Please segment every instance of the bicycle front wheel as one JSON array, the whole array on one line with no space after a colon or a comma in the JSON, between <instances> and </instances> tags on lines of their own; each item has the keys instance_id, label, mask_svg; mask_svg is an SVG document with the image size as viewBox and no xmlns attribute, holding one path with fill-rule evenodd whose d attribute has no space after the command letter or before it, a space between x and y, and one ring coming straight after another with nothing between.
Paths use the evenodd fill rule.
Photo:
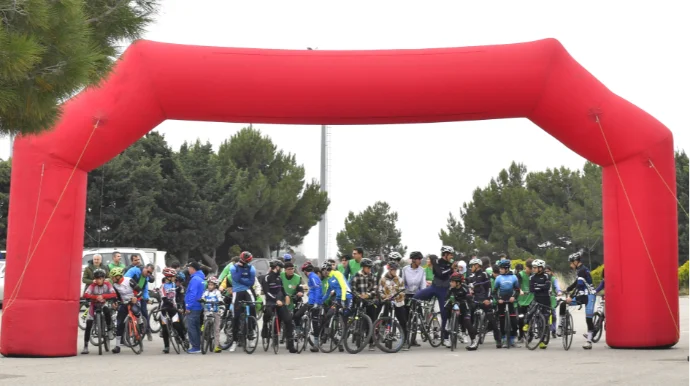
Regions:
<instances>
[{"instance_id":1,"label":"bicycle front wheel","mask_svg":"<svg viewBox=\"0 0 690 386\"><path fill-rule=\"evenodd\" d=\"M531 317L528 326L528 330L526 338L526 347L530 350L536 349L543 340L545 333L548 333L548 327L545 322L544 316L540 312L535 312Z\"/></svg>"},{"instance_id":2,"label":"bicycle front wheel","mask_svg":"<svg viewBox=\"0 0 690 386\"><path fill-rule=\"evenodd\" d=\"M140 326L140 324L134 321L128 316L127 316L125 320L125 340L134 353L138 355L143 351L143 330Z\"/></svg>"},{"instance_id":3,"label":"bicycle front wheel","mask_svg":"<svg viewBox=\"0 0 690 386\"><path fill-rule=\"evenodd\" d=\"M209 332L213 327L211 324L210 320L206 320L204 324L201 346L202 355L204 355L209 351L211 342L209 342L210 336Z\"/></svg>"},{"instance_id":4,"label":"bicycle front wheel","mask_svg":"<svg viewBox=\"0 0 690 386\"><path fill-rule=\"evenodd\" d=\"M382 351L388 353L395 353L401 350L405 340L402 328L396 318L384 317L377 320L374 325L374 334L376 346Z\"/></svg>"},{"instance_id":5,"label":"bicycle front wheel","mask_svg":"<svg viewBox=\"0 0 690 386\"><path fill-rule=\"evenodd\" d=\"M593 343L597 343L601 338L603 334L603 323L604 319L603 315L599 312L596 312L593 316L593 324L595 328L595 332L592 337L592 341Z\"/></svg>"},{"instance_id":6,"label":"bicycle front wheel","mask_svg":"<svg viewBox=\"0 0 690 386\"><path fill-rule=\"evenodd\" d=\"M178 354L180 354L180 342L177 340L181 338L179 337L175 329L171 324L169 320L168 323L161 325L163 326L161 327L166 329L168 333L170 345L173 347L174 351Z\"/></svg>"},{"instance_id":7,"label":"bicycle front wheel","mask_svg":"<svg viewBox=\"0 0 690 386\"><path fill-rule=\"evenodd\" d=\"M442 343L442 339L441 324L438 318L437 314L434 314L427 324L426 331L429 342L432 348L439 347Z\"/></svg>"},{"instance_id":8,"label":"bicycle front wheel","mask_svg":"<svg viewBox=\"0 0 690 386\"><path fill-rule=\"evenodd\" d=\"M319 349L324 353L331 353L340 345L345 324L341 315L336 313L327 319L321 328L319 335Z\"/></svg>"},{"instance_id":9,"label":"bicycle front wheel","mask_svg":"<svg viewBox=\"0 0 690 386\"><path fill-rule=\"evenodd\" d=\"M96 337L99 354L100 355L102 355L103 348L102 331L101 333L102 321L102 315L98 313L95 316L94 325L93 323L92 329L96 331L97 337ZM92 334L93 336L93 331Z\"/></svg>"},{"instance_id":10,"label":"bicycle front wheel","mask_svg":"<svg viewBox=\"0 0 690 386\"><path fill-rule=\"evenodd\" d=\"M356 354L362 351L366 346L373 332L373 327L372 322L368 315L359 315L354 318L349 320L343 339L344 339L344 346L347 352L351 354Z\"/></svg>"},{"instance_id":11,"label":"bicycle front wheel","mask_svg":"<svg viewBox=\"0 0 690 386\"><path fill-rule=\"evenodd\" d=\"M573 326L573 319L571 313L567 311L563 321L564 326L563 337L563 346L566 351L570 349L573 339L574 335Z\"/></svg>"},{"instance_id":12,"label":"bicycle front wheel","mask_svg":"<svg viewBox=\"0 0 690 386\"><path fill-rule=\"evenodd\" d=\"M244 351L248 354L252 354L257 348L259 332L258 327L257 319L252 316L248 316L245 324Z\"/></svg>"},{"instance_id":13,"label":"bicycle front wheel","mask_svg":"<svg viewBox=\"0 0 690 386\"><path fill-rule=\"evenodd\" d=\"M148 325L152 333L156 333L160 332L162 326L161 325L160 306L158 303L154 308L149 311Z\"/></svg>"},{"instance_id":14,"label":"bicycle front wheel","mask_svg":"<svg viewBox=\"0 0 690 386\"><path fill-rule=\"evenodd\" d=\"M458 326L457 313L453 311L450 322L450 342L451 346L450 348L452 353L457 348L458 330Z\"/></svg>"}]
</instances>

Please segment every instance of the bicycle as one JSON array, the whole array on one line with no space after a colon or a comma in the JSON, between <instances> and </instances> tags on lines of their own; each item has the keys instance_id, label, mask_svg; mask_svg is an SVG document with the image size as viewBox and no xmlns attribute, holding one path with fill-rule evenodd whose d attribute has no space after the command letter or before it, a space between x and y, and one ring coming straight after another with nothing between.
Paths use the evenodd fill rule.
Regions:
<instances>
[{"instance_id":1,"label":"bicycle","mask_svg":"<svg viewBox=\"0 0 690 386\"><path fill-rule=\"evenodd\" d=\"M401 351L406 339L399 321L395 317L395 298L400 294L404 292L404 288L390 297L381 301L383 307L381 314L374 323L374 340L377 347L383 351L389 353L395 353ZM394 346L392 345L398 343Z\"/></svg>"},{"instance_id":2,"label":"bicycle","mask_svg":"<svg viewBox=\"0 0 690 386\"><path fill-rule=\"evenodd\" d=\"M605 298L603 295L596 311L593 316L593 322L595 329L595 331L592 337L592 342L596 343L602 338L603 332L606 328L605 321Z\"/></svg>"},{"instance_id":3,"label":"bicycle","mask_svg":"<svg viewBox=\"0 0 690 386\"><path fill-rule=\"evenodd\" d=\"M220 325L222 329L221 331L223 337L221 337L220 347L222 350L226 350L232 345L233 339L232 329L233 325L233 307L231 303L228 305L226 305L225 311L221 319ZM222 341L224 336L224 342Z\"/></svg>"},{"instance_id":4,"label":"bicycle","mask_svg":"<svg viewBox=\"0 0 690 386\"><path fill-rule=\"evenodd\" d=\"M407 340L408 350L411 346L413 332L419 331L424 341L428 341L432 348L438 347L442 344L441 325L438 319L437 313L431 313L430 319L425 323L425 319L423 305L424 301L419 299L411 298L410 301L410 305L411 315L409 316L407 330Z\"/></svg>"},{"instance_id":5,"label":"bicycle","mask_svg":"<svg viewBox=\"0 0 690 386\"><path fill-rule=\"evenodd\" d=\"M213 343L220 343L215 341L215 314L212 312L205 312L203 329L203 333L201 345L201 349L203 356L209 351L213 351L216 345ZM216 305L221 304L218 302L208 302L201 298L200 303L207 305Z\"/></svg>"},{"instance_id":6,"label":"bicycle","mask_svg":"<svg viewBox=\"0 0 690 386\"><path fill-rule=\"evenodd\" d=\"M475 309L473 313L473 325L477 333L478 344L483 344L488 328L488 320L485 312L483 308L483 302L475 302Z\"/></svg>"},{"instance_id":7,"label":"bicycle","mask_svg":"<svg viewBox=\"0 0 690 386\"><path fill-rule=\"evenodd\" d=\"M509 304L515 304L516 300L512 302L508 300L499 300L499 304L505 304L504 311L504 331L506 339L505 348L509 349L511 346L511 339L512 324L510 316L509 308ZM497 311L497 320L500 321L500 315ZM495 327L500 330L499 326Z\"/></svg>"},{"instance_id":8,"label":"bicycle","mask_svg":"<svg viewBox=\"0 0 690 386\"><path fill-rule=\"evenodd\" d=\"M131 348L134 353L138 355L143 351L143 338L145 335L146 328L144 319L136 315L132 309L133 304L139 305L137 303L130 303L126 305L128 313L124 321L125 331L124 337L125 345Z\"/></svg>"},{"instance_id":9,"label":"bicycle","mask_svg":"<svg viewBox=\"0 0 690 386\"><path fill-rule=\"evenodd\" d=\"M366 346L373 332L373 323L370 318L366 313L366 307L375 304L372 301L362 298L360 294L353 292L357 299L351 314L347 317L345 330L343 338L346 351L351 354L356 354L362 351Z\"/></svg>"},{"instance_id":10,"label":"bicycle","mask_svg":"<svg viewBox=\"0 0 690 386\"><path fill-rule=\"evenodd\" d=\"M241 314L240 314L238 330L237 342L242 344L244 351L248 354L252 354L256 349L258 341L258 326L257 319L250 314L250 307L255 307L257 302L251 301L237 301L237 302L240 306ZM237 309L232 311L237 312ZM251 345L247 343L253 343Z\"/></svg>"},{"instance_id":11,"label":"bicycle","mask_svg":"<svg viewBox=\"0 0 690 386\"><path fill-rule=\"evenodd\" d=\"M155 304L153 308L148 311L149 320L147 321L150 329L152 333L159 333L161 330L161 316L160 311L161 303L160 299L161 295L160 292L160 288L155 288L151 293L151 297L149 300L150 304Z\"/></svg>"},{"instance_id":12,"label":"bicycle","mask_svg":"<svg viewBox=\"0 0 690 386\"><path fill-rule=\"evenodd\" d=\"M461 310L458 302L454 302L451 313L449 323L450 327L449 331L450 335L450 343L451 343L450 347L451 351L455 351L457 347L457 343L460 327Z\"/></svg>"},{"instance_id":13,"label":"bicycle","mask_svg":"<svg viewBox=\"0 0 690 386\"><path fill-rule=\"evenodd\" d=\"M106 303L94 303L94 316L90 339L91 344L98 347L100 356L104 348L107 353L109 350L110 340L109 333L105 319L103 308L107 307ZM112 323L111 328L115 325Z\"/></svg>"},{"instance_id":14,"label":"bicycle","mask_svg":"<svg viewBox=\"0 0 690 386\"><path fill-rule=\"evenodd\" d=\"M551 307L533 301L530 305L526 314L519 317L524 318L526 329L526 347L530 350L534 350L542 343L548 343L549 339L549 328L550 324L548 319L546 319L545 314L548 313L550 320L551 314Z\"/></svg>"},{"instance_id":15,"label":"bicycle","mask_svg":"<svg viewBox=\"0 0 690 386\"><path fill-rule=\"evenodd\" d=\"M88 314L89 310L90 302L88 299L80 298L79 319L78 326L82 331L85 330L86 326L86 322L88 319Z\"/></svg>"},{"instance_id":16,"label":"bicycle","mask_svg":"<svg viewBox=\"0 0 690 386\"><path fill-rule=\"evenodd\" d=\"M262 332L262 343L264 351L268 351L268 347L272 347L275 354L278 354L279 349L280 345L280 337L283 330L281 328L283 324L277 314L277 310L278 306L274 304L267 304L263 306L265 310L272 309L272 315L269 324L265 327L270 329L270 333L268 337L264 337L264 335Z\"/></svg>"},{"instance_id":17,"label":"bicycle","mask_svg":"<svg viewBox=\"0 0 690 386\"><path fill-rule=\"evenodd\" d=\"M563 324L562 328L563 346L566 351L570 348L572 343L574 334L576 333L574 330L574 324L572 315L569 310L570 304L566 304L565 311L565 315L561 317L562 322ZM557 307L560 307L560 304L565 302L565 299L559 298L557 301ZM582 306L580 303L578 310L582 308Z\"/></svg>"},{"instance_id":18,"label":"bicycle","mask_svg":"<svg viewBox=\"0 0 690 386\"><path fill-rule=\"evenodd\" d=\"M337 348L341 346L345 328L345 323L342 310L343 306L340 302L334 301L330 307L330 310L334 310L329 317L327 309L321 311L325 313L323 322L320 329L319 336L319 350L324 353L331 353ZM327 349L326 346L327 342L329 343Z\"/></svg>"},{"instance_id":19,"label":"bicycle","mask_svg":"<svg viewBox=\"0 0 690 386\"><path fill-rule=\"evenodd\" d=\"M179 336L177 331L172 324L172 321L167 318L166 316L161 313L160 317L161 325L161 329L164 328L167 330L170 344L173 348L176 353L180 354L181 350L188 351L190 347L188 341L185 340L184 337ZM182 322L182 318L180 318L180 323L184 324Z\"/></svg>"}]
</instances>

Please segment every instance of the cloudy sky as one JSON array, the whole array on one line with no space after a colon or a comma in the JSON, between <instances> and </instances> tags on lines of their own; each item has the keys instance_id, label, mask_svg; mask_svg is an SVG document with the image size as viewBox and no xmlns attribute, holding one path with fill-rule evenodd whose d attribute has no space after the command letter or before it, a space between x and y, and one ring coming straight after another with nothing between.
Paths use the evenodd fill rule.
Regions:
<instances>
[{"instance_id":1,"label":"cloudy sky","mask_svg":"<svg viewBox=\"0 0 690 386\"><path fill-rule=\"evenodd\" d=\"M423 1L411 6L406 2L341 1L241 2L222 0L166 0L156 23L149 28L146 39L164 42L214 46L292 49L311 47L327 50L456 47L521 42L553 37L560 40L573 57L614 92L644 109L670 128L674 134L677 148L688 149L689 135L688 101L690 57L687 53L690 31L681 2L672 1L636 4L621 1L535 2ZM359 211L379 200L387 200L399 214L404 243L412 250L437 251L440 246L438 232L445 224L449 212L456 213L477 186L484 186L513 160L524 163L532 171L561 166L580 169L585 161L526 119L379 126L330 126L331 153L329 192L332 202L328 215L330 255L336 252L335 235L342 227L348 211ZM304 164L308 178L318 178L320 163L320 128L315 126L256 125L282 149L296 154L299 162ZM174 148L185 141L208 140L216 146L241 128L243 124L166 121L157 128ZM303 250L310 257L316 257L318 249L318 226L305 239ZM7 158L9 146L4 138L0 144L0 157ZM449 149L457 152L448 160Z\"/></svg>"}]
</instances>

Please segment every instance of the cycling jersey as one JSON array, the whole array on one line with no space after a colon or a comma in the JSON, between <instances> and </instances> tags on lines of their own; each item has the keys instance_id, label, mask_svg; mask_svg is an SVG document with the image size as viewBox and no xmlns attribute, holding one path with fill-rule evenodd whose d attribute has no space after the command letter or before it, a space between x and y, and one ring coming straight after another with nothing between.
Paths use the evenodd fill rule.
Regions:
<instances>
[{"instance_id":1,"label":"cycling jersey","mask_svg":"<svg viewBox=\"0 0 690 386\"><path fill-rule=\"evenodd\" d=\"M203 293L201 298L205 300L206 303L203 304L204 310L207 313L217 313L219 310L219 304L223 301L223 297L219 290L216 289L212 291L207 290Z\"/></svg>"},{"instance_id":2,"label":"cycling jersey","mask_svg":"<svg viewBox=\"0 0 690 386\"><path fill-rule=\"evenodd\" d=\"M335 291L336 298L340 298L342 301L353 298L352 297L349 286L343 275L339 271L331 270L328 277L328 291Z\"/></svg>"},{"instance_id":3,"label":"cycling jersey","mask_svg":"<svg viewBox=\"0 0 690 386\"><path fill-rule=\"evenodd\" d=\"M455 287L456 288L451 287L448 289L447 300L452 298L451 302L458 303L464 301L471 300L470 289L465 283L461 283L460 285Z\"/></svg>"},{"instance_id":4,"label":"cycling jersey","mask_svg":"<svg viewBox=\"0 0 690 386\"><path fill-rule=\"evenodd\" d=\"M569 292L576 290L576 296L583 296L592 294L594 291L592 287L592 278L589 270L585 265L580 265L577 269L577 277L575 281L569 286L568 286L566 291Z\"/></svg>"},{"instance_id":5,"label":"cycling jersey","mask_svg":"<svg viewBox=\"0 0 690 386\"><path fill-rule=\"evenodd\" d=\"M225 266L218 279L219 281L219 283L223 283L225 279L229 277L231 267L235 264L233 263L229 263L229 264Z\"/></svg>"},{"instance_id":6,"label":"cycling jersey","mask_svg":"<svg viewBox=\"0 0 690 386\"><path fill-rule=\"evenodd\" d=\"M516 276L510 273L506 274L502 274L496 277L494 284L494 293L497 297L497 299L507 300L511 297L516 297L519 292L520 287Z\"/></svg>"},{"instance_id":7,"label":"cycling jersey","mask_svg":"<svg viewBox=\"0 0 690 386\"><path fill-rule=\"evenodd\" d=\"M405 293L412 295L422 289L426 288L426 283L425 272L422 267L413 268L409 265L402 268L402 274L403 282L405 286Z\"/></svg>"},{"instance_id":8,"label":"cycling jersey","mask_svg":"<svg viewBox=\"0 0 690 386\"><path fill-rule=\"evenodd\" d=\"M117 293L122 303L130 302L132 298L137 297L140 290L141 290L134 279L122 277L119 281L113 283L113 286Z\"/></svg>"},{"instance_id":9,"label":"cycling jersey","mask_svg":"<svg viewBox=\"0 0 690 386\"><path fill-rule=\"evenodd\" d=\"M489 299L491 295L491 280L488 274L481 269L480 269L475 272L469 274L467 281L468 285L470 285L473 290L474 294L474 300L481 301Z\"/></svg>"},{"instance_id":10,"label":"cycling jersey","mask_svg":"<svg viewBox=\"0 0 690 386\"><path fill-rule=\"evenodd\" d=\"M534 300L541 304L545 305L550 306L551 303L550 294L552 282L551 278L548 274L542 273L541 274L535 273L530 277L529 286L529 291L533 294Z\"/></svg>"},{"instance_id":11,"label":"cycling jersey","mask_svg":"<svg viewBox=\"0 0 690 386\"><path fill-rule=\"evenodd\" d=\"M250 265L238 264L233 265L230 269L230 275L232 279L232 285L234 293L239 292L246 291L250 289L254 284L256 275L256 271L254 267Z\"/></svg>"},{"instance_id":12,"label":"cycling jersey","mask_svg":"<svg viewBox=\"0 0 690 386\"><path fill-rule=\"evenodd\" d=\"M308 286L309 290L308 297L308 304L313 305L320 305L323 301L322 282L318 275L314 272L310 272L308 276Z\"/></svg>"},{"instance_id":13,"label":"cycling jersey","mask_svg":"<svg viewBox=\"0 0 690 386\"><path fill-rule=\"evenodd\" d=\"M432 282L432 286L447 288L450 286L450 277L453 271L451 263L446 260L441 258L434 262L433 267L433 271L434 277Z\"/></svg>"},{"instance_id":14,"label":"cycling jersey","mask_svg":"<svg viewBox=\"0 0 690 386\"><path fill-rule=\"evenodd\" d=\"M163 306L170 308L170 307L175 308L177 303L176 299L177 300L179 289L174 282L164 282L161 287L161 291Z\"/></svg>"},{"instance_id":15,"label":"cycling jersey","mask_svg":"<svg viewBox=\"0 0 690 386\"><path fill-rule=\"evenodd\" d=\"M96 299L100 296L104 299L114 299L118 296L110 282L104 281L102 285L98 285L94 282L88 286L84 294L84 298L91 300L91 305L98 302Z\"/></svg>"}]
</instances>

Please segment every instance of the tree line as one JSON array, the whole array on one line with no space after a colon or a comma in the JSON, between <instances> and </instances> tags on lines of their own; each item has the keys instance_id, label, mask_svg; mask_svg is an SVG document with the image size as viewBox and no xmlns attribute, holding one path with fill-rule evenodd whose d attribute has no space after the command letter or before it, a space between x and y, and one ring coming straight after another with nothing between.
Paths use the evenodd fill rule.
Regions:
<instances>
[{"instance_id":1,"label":"tree line","mask_svg":"<svg viewBox=\"0 0 690 386\"><path fill-rule=\"evenodd\" d=\"M450 213L445 228L439 231L440 244L453 246L458 253L457 259L466 259L470 256L496 256L500 253L506 253L513 259L541 258L558 270L567 270L567 256L581 249L585 250L584 261L593 268L603 264L602 205L602 172L600 167L590 162L586 163L582 170L573 170L563 167L528 173L524 165L513 162L507 169L503 169L484 187L476 188L470 201L463 204L458 215ZM358 214L350 212L345 220L343 229L337 235L338 255L350 254L354 246L361 246L372 256L384 256L394 250L405 253L407 248L402 245L402 231L396 227L398 215L386 202L377 202ZM688 155L683 151L677 151L675 155L678 208L679 265L688 260L688 218L681 207L688 211Z\"/></svg>"},{"instance_id":2,"label":"tree line","mask_svg":"<svg viewBox=\"0 0 690 386\"><path fill-rule=\"evenodd\" d=\"M255 256L264 257L275 251L282 251L301 244L308 232L322 217L329 205L328 193L322 192L318 181L306 182L304 167L297 163L295 155L280 151L267 136L252 128L244 128L220 145L218 152L214 152L211 143L185 143L175 152L159 133L151 132L109 162L88 174L88 190L84 242L86 247L113 247L118 246L155 247L167 250L170 256L184 263L191 257L215 268L243 250L250 250ZM0 167L0 243L5 244L11 161L2 161Z\"/></svg>"}]
</instances>

